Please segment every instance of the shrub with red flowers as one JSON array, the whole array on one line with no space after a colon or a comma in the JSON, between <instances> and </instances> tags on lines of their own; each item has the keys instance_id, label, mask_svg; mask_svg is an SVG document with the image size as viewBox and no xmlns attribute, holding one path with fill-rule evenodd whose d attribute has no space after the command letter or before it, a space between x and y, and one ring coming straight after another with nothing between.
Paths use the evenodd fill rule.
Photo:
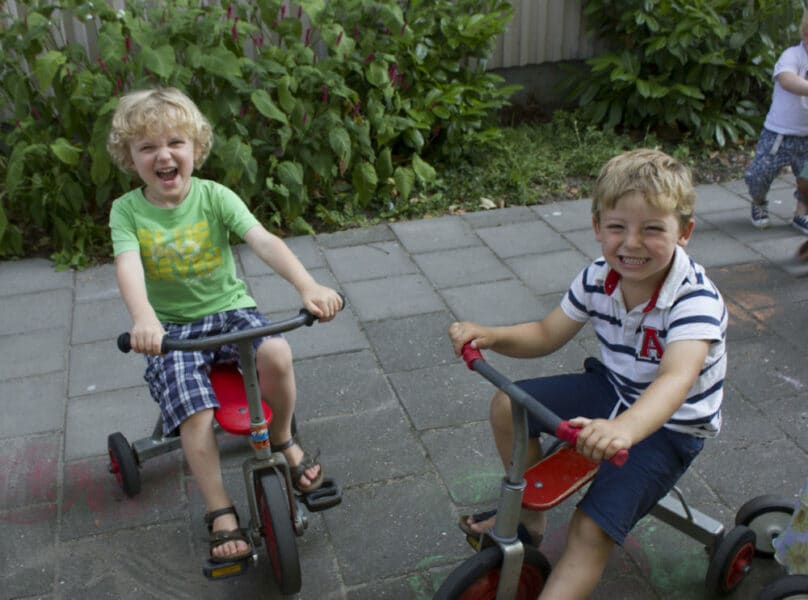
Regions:
<instances>
[{"instance_id":1,"label":"shrub with red flowers","mask_svg":"<svg viewBox=\"0 0 808 600\"><path fill-rule=\"evenodd\" d=\"M26 255L48 249L61 267L81 267L107 248L106 218L111 200L137 184L113 167L104 147L110 118L120 95L138 88L169 85L184 89L211 121L216 136L213 150L200 175L220 181L236 190L267 225L280 231L311 232L313 222L336 227L345 214L355 214L372 207L396 207L436 180L441 162L460 158L468 149L496 139L495 115L515 89L484 69L495 39L504 29L513 12L509 1L495 0L353 0L273 0L205 6L190 0L162 3L134 0L118 11L101 1L29 0L19 18L0 13L0 187L0 258ZM63 24L75 28L77 23L97 32L96 42L88 46L65 42L60 33Z\"/></svg>"}]
</instances>

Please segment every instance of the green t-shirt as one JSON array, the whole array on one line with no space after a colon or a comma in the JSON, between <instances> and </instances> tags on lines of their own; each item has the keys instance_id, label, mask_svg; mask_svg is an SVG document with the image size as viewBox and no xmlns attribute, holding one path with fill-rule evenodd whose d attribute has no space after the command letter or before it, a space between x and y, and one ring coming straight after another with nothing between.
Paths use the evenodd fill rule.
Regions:
<instances>
[{"instance_id":1,"label":"green t-shirt","mask_svg":"<svg viewBox=\"0 0 808 600\"><path fill-rule=\"evenodd\" d=\"M233 191L213 181L192 178L190 193L177 208L169 209L156 207L145 198L140 187L114 200L110 215L110 224L114 255L136 249L140 254L144 269L148 298L159 319L164 322L185 323L222 311L257 306L247 292L246 285L237 276L229 239L231 232L242 238L258 222L243 202Z\"/></svg>"}]
</instances>

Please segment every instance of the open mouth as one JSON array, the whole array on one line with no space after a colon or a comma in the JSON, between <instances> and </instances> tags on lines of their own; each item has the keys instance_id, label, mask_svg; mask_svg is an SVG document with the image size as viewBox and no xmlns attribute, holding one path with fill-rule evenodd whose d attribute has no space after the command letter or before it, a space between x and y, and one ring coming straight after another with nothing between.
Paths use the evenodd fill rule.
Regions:
<instances>
[{"instance_id":1,"label":"open mouth","mask_svg":"<svg viewBox=\"0 0 808 600\"><path fill-rule=\"evenodd\" d=\"M644 258L633 257L623 256L619 256L621 263L630 266L640 266L646 264L650 259Z\"/></svg>"},{"instance_id":2,"label":"open mouth","mask_svg":"<svg viewBox=\"0 0 808 600\"><path fill-rule=\"evenodd\" d=\"M173 180L177 175L178 171L175 167L170 169L166 169L158 170L157 173L158 178L164 181L168 181Z\"/></svg>"}]
</instances>

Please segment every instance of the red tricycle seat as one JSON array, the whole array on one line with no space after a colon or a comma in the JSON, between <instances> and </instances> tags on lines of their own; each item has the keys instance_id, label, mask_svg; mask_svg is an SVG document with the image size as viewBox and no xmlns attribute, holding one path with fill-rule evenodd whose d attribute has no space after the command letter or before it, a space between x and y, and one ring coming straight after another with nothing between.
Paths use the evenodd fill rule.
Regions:
<instances>
[{"instance_id":1,"label":"red tricycle seat","mask_svg":"<svg viewBox=\"0 0 808 600\"><path fill-rule=\"evenodd\" d=\"M221 407L215 411L215 418L225 431L238 435L248 435L250 431L250 418L248 404L242 378L237 366L228 364L217 364L211 369L210 378L213 389ZM270 423L272 416L272 412L269 406L262 399L262 405L265 418Z\"/></svg>"},{"instance_id":2,"label":"red tricycle seat","mask_svg":"<svg viewBox=\"0 0 808 600\"><path fill-rule=\"evenodd\" d=\"M555 506L560 503L591 480L599 468L599 464L588 459L569 446L562 446L559 450L550 455L529 469L525 474L527 485L522 498L522 506L532 510L546 510Z\"/></svg>"}]
</instances>

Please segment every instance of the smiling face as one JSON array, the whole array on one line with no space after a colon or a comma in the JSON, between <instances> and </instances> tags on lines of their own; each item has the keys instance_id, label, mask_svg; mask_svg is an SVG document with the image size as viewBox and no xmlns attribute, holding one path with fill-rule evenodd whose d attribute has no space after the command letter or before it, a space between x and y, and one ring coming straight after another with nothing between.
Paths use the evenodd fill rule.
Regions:
<instances>
[{"instance_id":1,"label":"smiling face","mask_svg":"<svg viewBox=\"0 0 808 600\"><path fill-rule=\"evenodd\" d=\"M185 133L176 129L168 129L162 132L146 134L134 138L130 144L130 155L134 169L145 185L144 194L149 201L159 207L170 208L178 206L185 198L190 190L191 178L199 153L193 140Z\"/></svg>"},{"instance_id":2,"label":"smiling face","mask_svg":"<svg viewBox=\"0 0 808 600\"><path fill-rule=\"evenodd\" d=\"M603 255L610 267L621 275L621 285L627 304L633 305L650 298L666 277L677 245L686 246L695 225L691 218L683 227L679 217L669 211L651 205L641 192L633 191L619 197L613 208L601 210L599 218L593 215L593 225L597 239L601 244Z\"/></svg>"}]
</instances>

